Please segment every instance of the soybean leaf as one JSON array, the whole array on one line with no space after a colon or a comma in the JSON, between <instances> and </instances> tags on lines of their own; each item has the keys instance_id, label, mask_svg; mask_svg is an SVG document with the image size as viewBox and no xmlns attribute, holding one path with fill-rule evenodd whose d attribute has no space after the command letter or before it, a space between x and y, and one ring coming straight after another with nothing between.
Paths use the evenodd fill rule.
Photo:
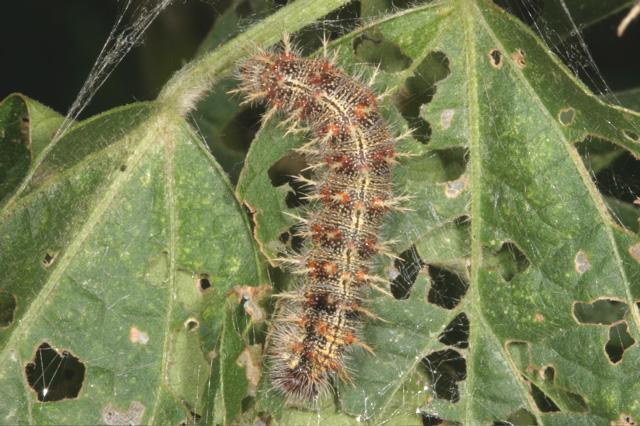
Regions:
<instances>
[{"instance_id":1,"label":"soybean leaf","mask_svg":"<svg viewBox=\"0 0 640 426\"><path fill-rule=\"evenodd\" d=\"M226 293L236 285L261 282L261 266L253 247L250 228L241 208L235 201L229 183L197 137L181 119L167 115L161 121L153 104L134 104L79 123L54 146L45 160L30 174L24 190L11 199L2 212L1 260L3 296L15 299L13 318L0 332L3 366L0 375L2 394L0 409L8 423L108 423L117 419L148 423L176 423L201 413L206 400L202 398L211 370L204 354L212 350L221 331ZM46 349L62 355L43 370L29 364ZM48 399L58 393L68 397L61 404ZM69 358L76 357L80 366L70 368ZM36 399L45 402L34 409Z\"/></svg>"},{"instance_id":2,"label":"soybean leaf","mask_svg":"<svg viewBox=\"0 0 640 426\"><path fill-rule=\"evenodd\" d=\"M523 424L599 424L640 417L634 395L638 395L640 357L635 343L640 339L640 314L636 306L640 293L640 240L637 234L616 225L575 146L588 137L599 137L638 157L640 117L633 111L607 104L589 92L526 26L488 1L443 1L415 7L370 23L332 43L330 50L340 47L339 62L346 70L368 73L380 62L382 74L374 89L394 93L384 106L384 114L395 130L416 127L415 138L401 143L398 149L418 154L395 168L395 192L417 195L408 205L414 211L388 217L383 234L398 241L396 252L414 261L419 273L407 274L404 266L388 262L379 267L379 273L394 279L403 274L412 276L408 299L394 300L372 294L370 308L390 323L366 322L364 340L376 350L376 357L356 351L350 364L356 371L355 386L339 386L336 401L324 401L315 412L287 406L265 385L256 406L285 423L294 418L301 423L338 415L336 422L349 423L344 416L352 416L352 423L416 424L440 420L473 424L514 421ZM289 249L286 234L295 222L283 212L303 215L309 207L290 202L299 190L284 179L275 179L277 169L305 159L283 160L304 138L290 138L272 122L259 132L250 149L237 189L238 195L254 212L256 235L266 256L272 259ZM575 308L601 299L625 306L617 324L594 324L576 317ZM465 336L462 318L467 318L468 336L457 345L449 330Z\"/></svg>"}]
</instances>

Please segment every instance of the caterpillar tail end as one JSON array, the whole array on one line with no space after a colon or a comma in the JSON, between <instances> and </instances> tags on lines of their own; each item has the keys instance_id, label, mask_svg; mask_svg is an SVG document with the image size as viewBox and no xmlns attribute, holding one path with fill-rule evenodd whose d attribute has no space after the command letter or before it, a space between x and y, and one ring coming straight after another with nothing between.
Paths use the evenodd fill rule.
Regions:
<instances>
[{"instance_id":1,"label":"caterpillar tail end","mask_svg":"<svg viewBox=\"0 0 640 426\"><path fill-rule=\"evenodd\" d=\"M292 404L306 403L319 400L328 390L328 377L318 377L300 368L294 367L295 368L286 367L272 372L271 377L272 384L276 391L287 399L287 403Z\"/></svg>"}]
</instances>

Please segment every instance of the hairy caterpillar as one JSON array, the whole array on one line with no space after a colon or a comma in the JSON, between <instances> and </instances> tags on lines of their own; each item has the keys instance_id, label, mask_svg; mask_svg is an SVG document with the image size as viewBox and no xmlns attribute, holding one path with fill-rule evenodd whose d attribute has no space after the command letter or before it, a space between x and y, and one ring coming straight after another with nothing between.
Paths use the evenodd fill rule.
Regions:
<instances>
[{"instance_id":1,"label":"hairy caterpillar","mask_svg":"<svg viewBox=\"0 0 640 426\"><path fill-rule=\"evenodd\" d=\"M298 289L280 295L281 300L271 330L268 351L271 381L274 387L290 401L307 401L317 398L326 392L333 376L351 382L351 374L347 364L348 352L355 346L373 352L358 336L362 317L373 316L362 306L364 292L369 286L384 292L388 280L369 274L372 257L378 254L389 254L384 244L378 241L379 228L385 212L397 207L402 197L392 197L391 169L396 160L395 140L377 109L377 98L369 87L338 69L325 55L320 60L301 57L293 51L286 36L283 51L259 51L241 65L239 72L241 83L237 91L245 94L245 102L265 102L270 108L262 119L267 120L279 112L286 115L285 123L292 123L293 130L303 123L314 138L298 150L306 155L316 175L313 179L296 177L315 191L307 197L313 204L312 212L303 221L307 247L303 255L287 259L304 278Z\"/></svg>"}]
</instances>

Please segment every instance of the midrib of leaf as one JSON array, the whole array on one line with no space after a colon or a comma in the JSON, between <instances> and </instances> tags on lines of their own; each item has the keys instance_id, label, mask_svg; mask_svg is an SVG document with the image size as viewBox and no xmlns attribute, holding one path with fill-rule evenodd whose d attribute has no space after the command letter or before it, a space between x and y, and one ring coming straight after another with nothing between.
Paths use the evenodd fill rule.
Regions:
<instances>
[{"instance_id":1,"label":"midrib of leaf","mask_svg":"<svg viewBox=\"0 0 640 426\"><path fill-rule=\"evenodd\" d=\"M481 199L482 181L480 124L479 101L478 97L479 85L476 64L476 48L474 21L479 20L484 23L483 17L473 0L457 0L458 11L462 17L463 30L465 35L465 68L467 75L467 86L469 121L469 157L471 165L470 179L471 201L471 279L467 297L473 315L469 330L469 346L471 351L477 342L480 328L494 341L504 359L509 359L501 342L485 319L477 302L480 298L478 287L480 266L482 261L481 230L482 223L481 210ZM465 398L465 424L474 424L474 418L472 410L472 398ZM522 400L528 401L528 393L511 363L507 363L516 379ZM467 368L466 389L472 392L475 376L473 368ZM536 410L534 411L538 424L543 424Z\"/></svg>"},{"instance_id":2,"label":"midrib of leaf","mask_svg":"<svg viewBox=\"0 0 640 426\"><path fill-rule=\"evenodd\" d=\"M16 327L9 337L0 355L0 359L7 363L8 349L15 347L16 343L30 328L31 323L50 299L50 295L55 291L64 273L87 238L91 236L92 232L124 184L132 177L128 174L118 174L104 191L101 197L97 199L93 209L84 225L71 242L38 294L31 303L21 320L20 327ZM150 148L154 146L155 139L149 136L150 128L144 128L151 125L146 121L134 131L146 131L144 136L140 138L140 142L128 158L133 168L139 165ZM32 398L26 397L29 414L29 419L32 424ZM29 394L28 386L24 380L25 392ZM24 364L21 362L17 364L19 368ZM119 139L114 145L123 140ZM162 123L159 119L156 123Z\"/></svg>"},{"instance_id":3,"label":"midrib of leaf","mask_svg":"<svg viewBox=\"0 0 640 426\"><path fill-rule=\"evenodd\" d=\"M572 142L568 140L557 124L551 127L563 144L563 146L572 160L581 178L591 197L591 200L596 207L601 219L612 250L625 287L626 302L630 308L636 303L630 292L630 285L612 230L612 226L617 226L614 220L610 215L602 197L592 180L581 158ZM556 123L556 119L542 102L537 93L521 70L515 69L513 74L530 94L529 99L533 100L549 123ZM481 11L478 11L476 19L500 48L504 51L508 51L487 23ZM556 66L574 83L586 90L585 86L553 55L549 55ZM636 328L640 332L640 311L636 309L630 309ZM538 37L532 37L546 52L548 48L542 45ZM601 99L595 96L590 95L596 102L603 103ZM504 13L505 19L513 19L505 13ZM628 232L621 227L622 232Z\"/></svg>"},{"instance_id":4,"label":"midrib of leaf","mask_svg":"<svg viewBox=\"0 0 640 426\"><path fill-rule=\"evenodd\" d=\"M167 305L162 357L161 386L165 386L164 379L167 375L167 371L169 360L169 349L172 335L170 326L176 297L176 258L177 222L175 206L175 183L173 171L174 169L173 154L175 150L175 139L171 138L163 138L165 159L164 171L165 175L165 206L168 218L168 252L169 265L168 276L169 287ZM155 424L157 411L160 406L162 391L158 388L154 403L152 413L149 419L149 424ZM159 134L164 135L168 133L163 132ZM169 123L167 127L172 126Z\"/></svg>"}]
</instances>

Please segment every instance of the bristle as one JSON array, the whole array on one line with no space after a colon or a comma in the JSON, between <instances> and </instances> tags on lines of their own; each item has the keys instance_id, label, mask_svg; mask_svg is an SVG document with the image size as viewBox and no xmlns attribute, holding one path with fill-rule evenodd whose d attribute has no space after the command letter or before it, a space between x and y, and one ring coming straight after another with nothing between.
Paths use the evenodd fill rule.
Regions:
<instances>
[{"instance_id":1,"label":"bristle","mask_svg":"<svg viewBox=\"0 0 640 426\"><path fill-rule=\"evenodd\" d=\"M362 319L380 319L362 306L366 288L391 296L388 280L368 273L374 256L383 255L395 258L387 243L378 243L378 234L384 214L390 210L401 210L407 196L391 197L391 169L397 156L394 147L395 139L378 111L376 97L369 87L336 67L338 51L329 60L328 41L323 40L323 58L311 59L296 56L289 37L284 36L282 52L261 53L248 60L241 68L242 89L246 101L264 100L270 108L268 117L281 113L284 117L280 125L287 128L286 134L305 132L313 139L296 150L307 156L307 166L302 172L313 172L315 177L295 176L295 181L313 190L301 198L310 202L310 211L303 217L284 211L304 226L295 234L306 238L305 255L277 261L291 265L292 273L303 276L301 285L295 290L279 296L275 318L271 325L268 347L270 375L272 386L290 402L305 402L317 400L329 391L332 378L351 383L354 374L348 363L348 353L356 347L373 354L373 349L358 337ZM368 81L373 83L378 73L377 68Z\"/></svg>"}]
</instances>

